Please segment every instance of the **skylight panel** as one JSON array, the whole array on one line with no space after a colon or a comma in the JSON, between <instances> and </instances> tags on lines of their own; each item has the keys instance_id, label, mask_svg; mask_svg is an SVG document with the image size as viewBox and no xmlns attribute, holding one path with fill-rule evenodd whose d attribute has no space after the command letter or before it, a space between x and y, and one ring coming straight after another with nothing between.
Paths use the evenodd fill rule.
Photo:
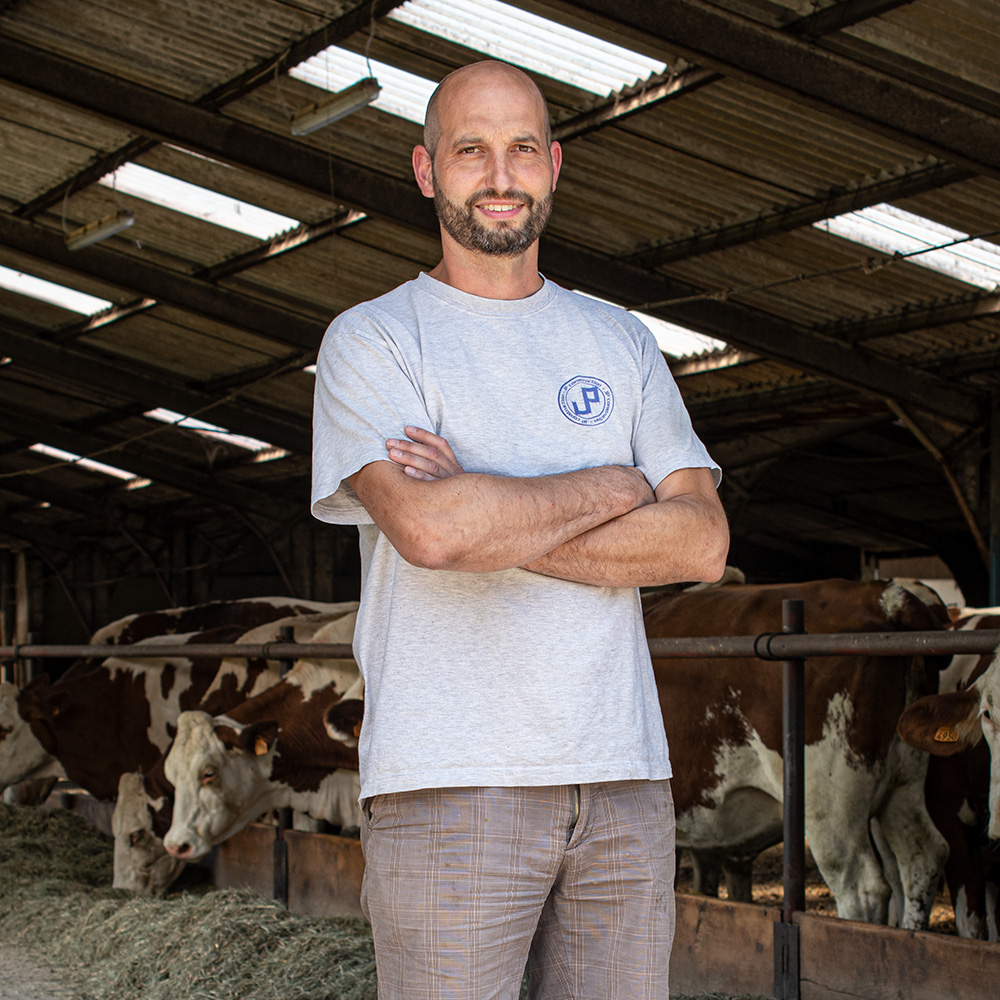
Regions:
<instances>
[{"instance_id":1,"label":"skylight panel","mask_svg":"<svg viewBox=\"0 0 1000 1000\"><path fill-rule=\"evenodd\" d=\"M694 354L701 354L726 348L727 344L711 337L637 310L627 311L641 321L653 334L661 351L677 358ZM576 293L612 306L614 303L576 288Z\"/></svg>"},{"instance_id":2,"label":"skylight panel","mask_svg":"<svg viewBox=\"0 0 1000 1000\"><path fill-rule=\"evenodd\" d=\"M299 226L299 221L133 163L126 163L99 181L104 185L153 203L262 240L270 239L280 233Z\"/></svg>"},{"instance_id":3,"label":"skylight panel","mask_svg":"<svg viewBox=\"0 0 1000 1000\"><path fill-rule=\"evenodd\" d=\"M289 71L289 75L319 88L333 92L340 91L368 76L374 75L382 89L378 97L372 102L371 107L423 125L425 107L437 83L375 60L368 61L364 56L336 46L330 46L315 56L301 63Z\"/></svg>"},{"instance_id":4,"label":"skylight panel","mask_svg":"<svg viewBox=\"0 0 1000 1000\"><path fill-rule=\"evenodd\" d=\"M393 19L499 59L605 97L666 70L664 63L497 0L409 0L386 16Z\"/></svg>"},{"instance_id":5,"label":"skylight panel","mask_svg":"<svg viewBox=\"0 0 1000 1000\"><path fill-rule=\"evenodd\" d=\"M73 453L41 443L35 443L29 450L54 458L74 464L86 469L119 479L127 481L129 488L136 488L149 485L149 480L113 466L91 459L82 457Z\"/></svg>"},{"instance_id":6,"label":"skylight panel","mask_svg":"<svg viewBox=\"0 0 1000 1000\"><path fill-rule=\"evenodd\" d=\"M24 273L0 266L0 286L14 292L59 306L68 310L85 315L93 315L111 306L111 302Z\"/></svg>"},{"instance_id":7,"label":"skylight panel","mask_svg":"<svg viewBox=\"0 0 1000 1000\"><path fill-rule=\"evenodd\" d=\"M813 224L818 228L883 252L908 254L930 247L936 247L957 240L967 240L956 245L916 254L907 258L912 263L941 273L971 285L990 290L1000 285L1000 246L980 239L968 240L969 235L888 204L880 204L862 210L845 214Z\"/></svg>"},{"instance_id":8,"label":"skylight panel","mask_svg":"<svg viewBox=\"0 0 1000 1000\"><path fill-rule=\"evenodd\" d=\"M268 458L284 457L288 452L262 440L232 432L223 427L164 408L157 408L144 414L152 419L194 431L200 435L222 441L255 453L269 452Z\"/></svg>"}]
</instances>

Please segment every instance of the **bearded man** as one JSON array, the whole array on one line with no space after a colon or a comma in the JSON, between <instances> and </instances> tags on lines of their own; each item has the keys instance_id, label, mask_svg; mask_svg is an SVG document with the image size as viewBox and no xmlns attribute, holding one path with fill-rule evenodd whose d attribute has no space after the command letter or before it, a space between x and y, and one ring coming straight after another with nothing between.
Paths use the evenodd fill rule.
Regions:
<instances>
[{"instance_id":1,"label":"bearded man","mask_svg":"<svg viewBox=\"0 0 1000 1000\"><path fill-rule=\"evenodd\" d=\"M423 142L412 154L418 188L434 200L441 226L442 260L432 270L336 317L323 342L316 371L312 513L324 521L359 524L363 585L353 648L367 686L360 742L365 869L362 903L373 929L380 1000L515 1000L526 967L531 997L547 1000L668 1000L668 961L674 926L674 830L668 750L641 618L638 586L719 579L724 569L729 529L715 490L721 474L695 433L653 335L628 312L562 289L538 273L538 239L548 218L562 160L541 92L520 69L492 61L469 65L444 78L428 104Z\"/></svg>"}]
</instances>

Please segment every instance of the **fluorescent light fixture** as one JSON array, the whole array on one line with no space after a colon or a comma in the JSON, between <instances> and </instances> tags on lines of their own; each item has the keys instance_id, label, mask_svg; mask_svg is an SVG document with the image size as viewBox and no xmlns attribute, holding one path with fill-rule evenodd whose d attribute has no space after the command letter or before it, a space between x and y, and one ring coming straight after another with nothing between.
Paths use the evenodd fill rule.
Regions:
<instances>
[{"instance_id":1,"label":"fluorescent light fixture","mask_svg":"<svg viewBox=\"0 0 1000 1000\"><path fill-rule=\"evenodd\" d=\"M815 223L815 227L868 247L887 253L914 254L906 258L910 263L924 267L989 291L1000 285L1000 246L981 239L969 240L967 234L888 204L880 204ZM966 240L953 246L923 252L926 248L939 246L957 240Z\"/></svg>"},{"instance_id":2,"label":"fluorescent light fixture","mask_svg":"<svg viewBox=\"0 0 1000 1000\"><path fill-rule=\"evenodd\" d=\"M121 192L208 222L264 240L300 225L299 221L134 163L126 163L114 172L101 179L100 183Z\"/></svg>"},{"instance_id":3,"label":"fluorescent light fixture","mask_svg":"<svg viewBox=\"0 0 1000 1000\"><path fill-rule=\"evenodd\" d=\"M640 320L653 334L661 351L677 358L698 354L702 354L726 348L727 344L711 337L637 310L628 310L630 314ZM609 301L576 288L576 293L609 305L615 305Z\"/></svg>"},{"instance_id":4,"label":"fluorescent light fixture","mask_svg":"<svg viewBox=\"0 0 1000 1000\"><path fill-rule=\"evenodd\" d=\"M135 216L131 210L123 209L83 226L67 234L65 240L67 248L71 250L78 250L89 246L119 233L133 225Z\"/></svg>"},{"instance_id":5,"label":"fluorescent light fixture","mask_svg":"<svg viewBox=\"0 0 1000 1000\"><path fill-rule=\"evenodd\" d=\"M327 91L342 91L360 79L376 75L382 91L371 103L374 108L422 125L426 104L438 83L373 59L369 61L363 55L335 46L331 46L288 71L290 76Z\"/></svg>"},{"instance_id":6,"label":"fluorescent light fixture","mask_svg":"<svg viewBox=\"0 0 1000 1000\"><path fill-rule=\"evenodd\" d=\"M349 115L373 102L380 94L381 88L376 78L368 77L337 93L331 98L323 102L315 104L293 117L290 127L291 134L298 136L310 134Z\"/></svg>"},{"instance_id":7,"label":"fluorescent light fixture","mask_svg":"<svg viewBox=\"0 0 1000 1000\"><path fill-rule=\"evenodd\" d=\"M41 454L77 465L83 468L126 481L130 489L140 487L132 484L149 485L149 479L144 480L132 473L89 458L85 458L70 452L40 443L36 443L28 449Z\"/></svg>"},{"instance_id":8,"label":"fluorescent light fixture","mask_svg":"<svg viewBox=\"0 0 1000 1000\"><path fill-rule=\"evenodd\" d=\"M665 71L668 67L664 63L498 0L410 0L387 14L387 19L398 21L480 52L604 97Z\"/></svg>"},{"instance_id":9,"label":"fluorescent light fixture","mask_svg":"<svg viewBox=\"0 0 1000 1000\"><path fill-rule=\"evenodd\" d=\"M255 461L268 461L288 455L287 451L264 441L232 432L223 427L161 407L146 412L145 417L193 431L202 436L222 441L247 450L256 453ZM265 452L267 458L260 458Z\"/></svg>"},{"instance_id":10,"label":"fluorescent light fixture","mask_svg":"<svg viewBox=\"0 0 1000 1000\"><path fill-rule=\"evenodd\" d=\"M92 315L112 306L110 302L25 273L0 266L0 287L30 297L85 315Z\"/></svg>"}]
</instances>

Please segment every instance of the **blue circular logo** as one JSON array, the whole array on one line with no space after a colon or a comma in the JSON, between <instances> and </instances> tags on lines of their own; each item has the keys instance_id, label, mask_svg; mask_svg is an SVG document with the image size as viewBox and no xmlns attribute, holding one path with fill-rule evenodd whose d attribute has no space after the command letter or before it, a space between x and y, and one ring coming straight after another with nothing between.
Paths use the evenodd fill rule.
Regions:
<instances>
[{"instance_id":1,"label":"blue circular logo","mask_svg":"<svg viewBox=\"0 0 1000 1000\"><path fill-rule=\"evenodd\" d=\"M614 398L610 386L604 381L598 378L587 376L577 376L562 384L558 394L559 406L564 415L573 422L585 426L591 426L603 423L610 417L614 406Z\"/></svg>"}]
</instances>

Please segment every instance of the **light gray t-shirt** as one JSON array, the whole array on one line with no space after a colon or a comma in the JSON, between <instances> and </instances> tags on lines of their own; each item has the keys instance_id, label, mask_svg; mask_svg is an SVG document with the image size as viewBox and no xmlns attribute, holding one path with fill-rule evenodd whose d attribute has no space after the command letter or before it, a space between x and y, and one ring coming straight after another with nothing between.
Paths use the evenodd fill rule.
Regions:
<instances>
[{"instance_id":1,"label":"light gray t-shirt","mask_svg":"<svg viewBox=\"0 0 1000 1000\"><path fill-rule=\"evenodd\" d=\"M525 300L493 300L465 293L423 274L381 297L338 315L326 334L318 359L315 402L312 513L321 520L360 525L363 594L353 644L366 684L364 721L360 741L362 797L417 788L489 785L540 785L670 777L668 752L636 589L595 587L514 569L483 574L419 569L403 561L363 508L345 479L370 462L388 459L384 441L412 423L445 436L466 471L513 476L533 476L606 465L637 466L653 487L679 468L710 467L718 482L720 471L694 433L675 384L651 333L626 311L563 289L550 281Z\"/></svg>"}]
</instances>

